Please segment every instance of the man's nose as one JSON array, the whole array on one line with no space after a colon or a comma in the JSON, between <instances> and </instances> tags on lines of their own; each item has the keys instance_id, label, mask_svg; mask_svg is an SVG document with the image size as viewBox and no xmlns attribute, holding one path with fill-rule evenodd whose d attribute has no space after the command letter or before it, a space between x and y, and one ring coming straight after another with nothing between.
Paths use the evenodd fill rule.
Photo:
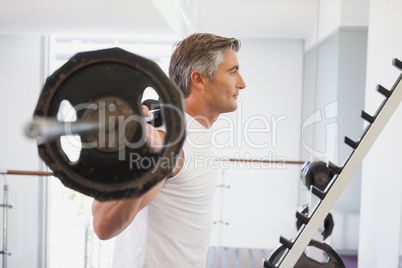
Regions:
<instances>
[{"instance_id":1,"label":"man's nose","mask_svg":"<svg viewBox=\"0 0 402 268\"><path fill-rule=\"evenodd\" d=\"M239 89L243 89L246 88L246 85L241 75L239 73L239 78L238 87Z\"/></svg>"}]
</instances>

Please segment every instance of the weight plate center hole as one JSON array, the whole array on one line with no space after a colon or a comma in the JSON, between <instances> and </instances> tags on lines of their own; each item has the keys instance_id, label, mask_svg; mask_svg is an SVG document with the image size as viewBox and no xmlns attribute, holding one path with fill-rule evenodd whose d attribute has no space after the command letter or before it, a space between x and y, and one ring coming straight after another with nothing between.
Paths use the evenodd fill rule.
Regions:
<instances>
[{"instance_id":1,"label":"weight plate center hole","mask_svg":"<svg viewBox=\"0 0 402 268\"><path fill-rule=\"evenodd\" d=\"M82 138L97 150L108 153L113 153L123 149L133 138L137 129L137 121L132 108L129 103L122 99L117 97L112 96L98 99L93 102L91 106L84 111L82 119L86 121L92 122L96 121L99 122L99 131L82 135Z\"/></svg>"}]
</instances>

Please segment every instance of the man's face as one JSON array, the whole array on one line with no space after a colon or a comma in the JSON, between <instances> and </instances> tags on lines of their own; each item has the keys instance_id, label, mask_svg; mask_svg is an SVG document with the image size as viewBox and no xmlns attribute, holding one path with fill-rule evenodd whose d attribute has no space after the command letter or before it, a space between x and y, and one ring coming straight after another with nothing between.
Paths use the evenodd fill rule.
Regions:
<instances>
[{"instance_id":1,"label":"man's face","mask_svg":"<svg viewBox=\"0 0 402 268\"><path fill-rule=\"evenodd\" d=\"M244 89L246 86L244 82L242 77L239 72L239 64L237 54L234 50L228 50L224 55L224 62L218 66L213 82L209 81L209 78L206 84L205 91L206 91L208 100L206 103L212 111L219 113L234 112L237 108L237 99L239 95L239 90Z\"/></svg>"}]
</instances>

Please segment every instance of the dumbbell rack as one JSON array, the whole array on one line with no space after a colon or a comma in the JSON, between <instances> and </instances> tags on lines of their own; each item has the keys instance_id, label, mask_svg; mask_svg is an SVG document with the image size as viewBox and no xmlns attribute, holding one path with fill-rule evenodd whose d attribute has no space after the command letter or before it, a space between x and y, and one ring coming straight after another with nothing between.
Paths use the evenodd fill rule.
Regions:
<instances>
[{"instance_id":1,"label":"dumbbell rack","mask_svg":"<svg viewBox=\"0 0 402 268\"><path fill-rule=\"evenodd\" d=\"M280 243L287 248L281 259L277 263L273 263L268 260L263 260L263 266L266 268L287 268L294 267L300 257L329 212L357 169L394 112L402 101L402 73L393 86L392 90L388 90L378 84L377 91L384 95L385 99L373 117L362 110L361 117L370 123L365 130L360 140L356 142L346 136L344 142L354 149L341 168L329 162L328 167L336 173L325 191L322 191L312 185L312 191L320 200L308 217L299 212L296 213L296 218L303 223L296 236L292 241L281 236ZM402 62L397 59L393 59L393 65L402 71Z\"/></svg>"}]
</instances>

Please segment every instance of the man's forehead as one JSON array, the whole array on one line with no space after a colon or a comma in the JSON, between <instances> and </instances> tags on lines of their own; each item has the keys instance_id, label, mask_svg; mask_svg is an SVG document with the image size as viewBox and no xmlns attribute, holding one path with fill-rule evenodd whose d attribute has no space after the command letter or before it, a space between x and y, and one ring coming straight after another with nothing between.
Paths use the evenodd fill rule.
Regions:
<instances>
[{"instance_id":1,"label":"man's forehead","mask_svg":"<svg viewBox=\"0 0 402 268\"><path fill-rule=\"evenodd\" d=\"M233 49L226 51L224 54L224 60L221 65L224 66L230 66L230 68L235 66L239 66L239 62L237 56L237 52L234 50Z\"/></svg>"}]
</instances>

